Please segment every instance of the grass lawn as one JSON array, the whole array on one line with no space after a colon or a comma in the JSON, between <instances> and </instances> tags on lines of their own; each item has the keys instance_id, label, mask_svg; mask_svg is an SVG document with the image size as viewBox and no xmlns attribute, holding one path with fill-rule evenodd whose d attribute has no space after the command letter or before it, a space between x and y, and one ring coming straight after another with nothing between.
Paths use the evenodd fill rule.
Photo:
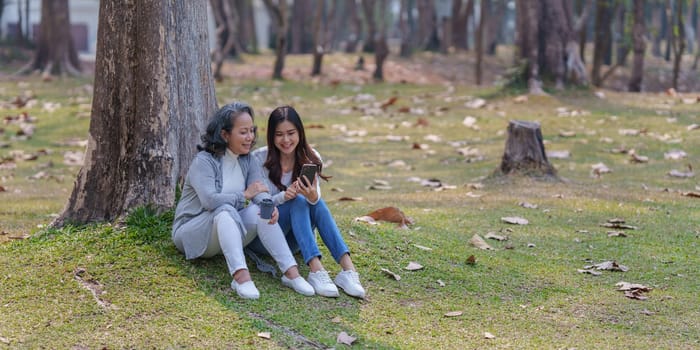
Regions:
<instances>
[{"instance_id":1,"label":"grass lawn","mask_svg":"<svg viewBox=\"0 0 700 350\"><path fill-rule=\"evenodd\" d=\"M83 150L88 130L92 88L90 79L56 79L48 83L34 77L0 81L0 112L4 118L0 142L0 348L92 348L351 348L416 349L516 348L539 349L700 348L700 309L699 288L700 200L700 183L690 169L700 165L700 103L691 101L699 95L634 94L569 90L546 96L520 97L489 89L452 85L376 84L246 80L221 82L215 86L220 104L241 98L256 107L257 123L264 135L267 115L276 105L293 104L304 118L308 138L323 155L330 180L323 193L345 237L368 294L367 299L303 297L282 286L278 279L250 268L262 298L243 302L231 291L223 257L187 262L170 241L171 212L159 216L142 208L121 223L48 230L42 228L64 207L79 167L69 161ZM563 181L541 181L520 177L492 178L502 159L509 119L540 121L547 151L569 155L549 157ZM389 222L371 225L353 219L386 206L396 206L416 222L405 230ZM648 286L642 301L626 297L615 285L622 281ZM578 272L588 266L612 260L630 269L626 272L601 270L599 275ZM474 234L482 237L494 250L480 250L469 243ZM616 229L601 226L616 217L636 229ZM325 266L333 276L340 270L323 247ZM341 331L356 338L352 346L336 343ZM505 223L504 216L528 219L527 226ZM424 179L438 179L443 186L438 189L421 185ZM509 237L505 242L485 238L488 232ZM32 98L21 108L12 103L19 96ZM19 134L28 125L34 125L30 138ZM626 237L609 237L608 231L623 231ZM420 270L406 270L410 262L424 266ZM691 177L669 176L672 169ZM484 98L484 105L473 109L477 98ZM375 191L377 180L389 187ZM592 168L601 162L610 172ZM395 96L395 104L380 107ZM387 270L402 277L393 279Z\"/></svg>"}]
</instances>

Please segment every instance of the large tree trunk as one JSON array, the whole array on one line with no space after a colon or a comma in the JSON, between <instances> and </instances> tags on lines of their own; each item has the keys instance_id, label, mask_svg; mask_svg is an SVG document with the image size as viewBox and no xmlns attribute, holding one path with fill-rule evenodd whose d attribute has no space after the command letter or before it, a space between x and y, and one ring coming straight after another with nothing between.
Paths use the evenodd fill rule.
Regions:
<instances>
[{"instance_id":1,"label":"large tree trunk","mask_svg":"<svg viewBox=\"0 0 700 350\"><path fill-rule=\"evenodd\" d=\"M489 55L495 55L498 43L501 38L501 31L502 27L505 22L505 16L507 8L507 1L497 1L494 3L489 3L486 19L486 29L485 27L486 37L482 40L484 40L486 52Z\"/></svg>"},{"instance_id":2,"label":"large tree trunk","mask_svg":"<svg viewBox=\"0 0 700 350\"><path fill-rule=\"evenodd\" d=\"M287 15L287 0L279 0L275 5L272 0L263 0L273 20L276 24L277 30L275 48L276 57L274 65L272 78L279 80L283 79L282 73L284 66L286 53L288 24Z\"/></svg>"},{"instance_id":3,"label":"large tree trunk","mask_svg":"<svg viewBox=\"0 0 700 350\"><path fill-rule=\"evenodd\" d=\"M534 3L524 0L516 1L518 43L520 58L527 59L527 67L524 72L531 93L541 93L540 79L554 80L557 88L562 88L566 80L576 84L587 84L587 78L583 64L578 54L573 15L564 0L544 0Z\"/></svg>"},{"instance_id":4,"label":"large tree trunk","mask_svg":"<svg viewBox=\"0 0 700 350\"><path fill-rule=\"evenodd\" d=\"M235 11L238 15L238 20L237 22L238 26L237 33L239 33L238 38L236 38L237 44L243 51L250 53L256 53L259 51L255 26L255 22L254 9L251 0L225 0L230 2Z\"/></svg>"},{"instance_id":5,"label":"large tree trunk","mask_svg":"<svg viewBox=\"0 0 700 350\"><path fill-rule=\"evenodd\" d=\"M184 179L190 163L196 152L196 145L205 126L206 119L217 109L208 53L208 43L206 2L200 1L174 3L164 0L136 4L137 0L126 1L101 1L100 5L93 102L85 164L78 174L73 191L65 208L53 225L60 226L66 223L83 223L115 220L133 208L148 205L158 209L171 208L174 204L177 184Z\"/></svg>"},{"instance_id":6,"label":"large tree trunk","mask_svg":"<svg viewBox=\"0 0 700 350\"><path fill-rule=\"evenodd\" d=\"M42 0L41 10L42 14L39 32L39 38L33 60L26 66L21 69L19 73L27 73L36 70L41 70L45 76L56 74L80 75L81 65L71 36L70 27L70 21L68 7L68 0Z\"/></svg>"},{"instance_id":7,"label":"large tree trunk","mask_svg":"<svg viewBox=\"0 0 700 350\"><path fill-rule=\"evenodd\" d=\"M628 87L629 91L636 92L641 92L643 76L644 56L646 47L646 43L644 37L645 32L644 21L644 14L645 0L634 0L633 5L634 22L632 31L633 47L634 54L632 72Z\"/></svg>"},{"instance_id":8,"label":"large tree trunk","mask_svg":"<svg viewBox=\"0 0 700 350\"><path fill-rule=\"evenodd\" d=\"M379 12L379 18L381 19L377 24L372 18L373 26L378 29L376 33L374 42L375 64L375 70L372 77L377 81L384 81L383 69L383 65L389 53L386 30L386 25L384 22L385 14L387 5L385 0L378 0Z\"/></svg>"},{"instance_id":9,"label":"large tree trunk","mask_svg":"<svg viewBox=\"0 0 700 350\"><path fill-rule=\"evenodd\" d=\"M508 126L508 136L501 164L499 168L496 172L497 175L523 175L558 179L556 170L549 162L547 158L539 122L533 122L512 120Z\"/></svg>"},{"instance_id":10,"label":"large tree trunk","mask_svg":"<svg viewBox=\"0 0 700 350\"><path fill-rule=\"evenodd\" d=\"M294 54L311 53L313 44L312 41L313 34L312 27L314 8L312 0L296 0L292 2L292 18L295 20L289 21L288 27L290 27L291 37L290 53Z\"/></svg>"},{"instance_id":11,"label":"large tree trunk","mask_svg":"<svg viewBox=\"0 0 700 350\"><path fill-rule=\"evenodd\" d=\"M413 34L411 31L413 24L413 14L412 16L413 7L411 6L414 1L412 0L400 0L399 24L399 28L401 36L400 56L404 58L408 58L412 55L413 51L413 42L412 40Z\"/></svg>"},{"instance_id":12,"label":"large tree trunk","mask_svg":"<svg viewBox=\"0 0 700 350\"><path fill-rule=\"evenodd\" d=\"M321 74L322 61L325 49L325 42L322 33L323 29L321 24L325 8L325 0L320 0L315 4L316 10L313 21L313 33L314 43L313 60L311 74L311 76L317 76Z\"/></svg>"},{"instance_id":13,"label":"large tree trunk","mask_svg":"<svg viewBox=\"0 0 700 350\"><path fill-rule=\"evenodd\" d=\"M434 2L431 0L417 0L418 24L418 31L415 37L416 42L415 47L422 49L426 49L431 46L431 42L436 32L436 23Z\"/></svg>"},{"instance_id":14,"label":"large tree trunk","mask_svg":"<svg viewBox=\"0 0 700 350\"><path fill-rule=\"evenodd\" d=\"M591 76L592 84L596 86L601 86L603 81L601 70L603 64L605 60L605 56L608 54L611 32L610 28L612 15L612 5L611 0L597 0L596 19L595 31L594 54L593 64Z\"/></svg>"},{"instance_id":15,"label":"large tree trunk","mask_svg":"<svg viewBox=\"0 0 700 350\"><path fill-rule=\"evenodd\" d=\"M629 40L630 34L626 22L626 17L627 10L625 2L619 2L615 11L616 31L616 65L626 67L627 57L630 50Z\"/></svg>"},{"instance_id":16,"label":"large tree trunk","mask_svg":"<svg viewBox=\"0 0 700 350\"><path fill-rule=\"evenodd\" d=\"M662 57L661 50L661 42L664 37L665 30L665 20L666 16L665 11L665 5L661 3L654 2L651 6L652 7L651 16L651 25L650 32L654 33L653 36L652 47L651 51L654 56L658 57Z\"/></svg>"}]
</instances>

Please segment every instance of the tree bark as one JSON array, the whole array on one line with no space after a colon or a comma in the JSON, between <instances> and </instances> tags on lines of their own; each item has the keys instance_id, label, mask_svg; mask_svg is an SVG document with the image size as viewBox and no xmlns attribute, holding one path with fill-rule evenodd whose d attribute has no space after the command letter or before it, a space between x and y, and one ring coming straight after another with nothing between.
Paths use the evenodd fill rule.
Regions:
<instances>
[{"instance_id":1,"label":"tree bark","mask_svg":"<svg viewBox=\"0 0 700 350\"><path fill-rule=\"evenodd\" d=\"M41 70L45 77L53 74L63 75L67 74L72 75L80 75L81 65L71 36L70 27L70 21L68 7L68 0L42 0L41 10L42 14L39 32L39 37L33 60L18 72L20 74L25 74L35 70Z\"/></svg>"},{"instance_id":2,"label":"tree bark","mask_svg":"<svg viewBox=\"0 0 700 350\"><path fill-rule=\"evenodd\" d=\"M505 20L505 16L507 5L507 1L497 1L493 2L488 2L489 6L487 7L486 24L486 37L483 39L486 45L486 54L493 56L494 54L495 56L498 43L501 37L501 30Z\"/></svg>"},{"instance_id":3,"label":"tree bark","mask_svg":"<svg viewBox=\"0 0 700 350\"><path fill-rule=\"evenodd\" d=\"M347 12L349 19L349 32L346 43L345 52L348 53L355 53L357 50L357 44L360 39L361 29L361 22L358 13L356 1L352 0L353 1L344 1L341 3L343 6L347 6Z\"/></svg>"},{"instance_id":4,"label":"tree bark","mask_svg":"<svg viewBox=\"0 0 700 350\"><path fill-rule=\"evenodd\" d=\"M616 19L616 33L617 31L616 40L616 65L625 67L627 62L627 57L630 50L629 40L628 40L630 36L627 29L626 20L626 14L627 10L625 2L618 2L615 15Z\"/></svg>"},{"instance_id":5,"label":"tree bark","mask_svg":"<svg viewBox=\"0 0 700 350\"><path fill-rule=\"evenodd\" d=\"M673 70L672 83L674 89L679 90L678 81L680 73L680 68L683 54L686 46L685 27L683 12L683 1L679 1L675 4L672 25L673 27L671 41L674 55Z\"/></svg>"},{"instance_id":6,"label":"tree bark","mask_svg":"<svg viewBox=\"0 0 700 350\"><path fill-rule=\"evenodd\" d=\"M415 39L416 40L415 47L422 49L428 49L431 45L431 41L434 37L434 35L437 31L436 25L435 10L434 2L431 0L417 0L418 18L418 32Z\"/></svg>"},{"instance_id":7,"label":"tree bark","mask_svg":"<svg viewBox=\"0 0 700 350\"><path fill-rule=\"evenodd\" d=\"M229 0L210 0L210 4L212 8L212 12L215 18L216 30L216 37L217 41L212 53L212 59L214 63L213 75L216 81L222 81L223 77L221 71L225 57L231 52L237 56L242 50L238 44L238 37L237 33L238 25L238 17L235 9L231 5Z\"/></svg>"},{"instance_id":8,"label":"tree bark","mask_svg":"<svg viewBox=\"0 0 700 350\"><path fill-rule=\"evenodd\" d=\"M633 10L634 20L632 37L633 41L633 48L634 54L631 78L628 85L629 91L636 92L641 92L643 76L644 57L646 46L644 35L645 31L644 18L645 0L634 0L633 5Z\"/></svg>"},{"instance_id":9,"label":"tree bark","mask_svg":"<svg viewBox=\"0 0 700 350\"><path fill-rule=\"evenodd\" d=\"M386 0L378 0L380 22L373 24L375 28L379 28L376 33L374 42L375 64L375 70L372 77L377 81L384 81L383 70L383 66L385 61L389 54L389 50L387 41L386 26L384 22L386 7ZM374 22L374 18L373 20L370 22Z\"/></svg>"},{"instance_id":10,"label":"tree bark","mask_svg":"<svg viewBox=\"0 0 700 350\"><path fill-rule=\"evenodd\" d=\"M482 63L483 53L484 29L486 21L487 15L487 5L486 7L483 1L480 5L480 10L479 23L476 35L476 62L475 66L476 82L477 85L481 85L482 77Z\"/></svg>"},{"instance_id":11,"label":"tree bark","mask_svg":"<svg viewBox=\"0 0 700 350\"><path fill-rule=\"evenodd\" d=\"M259 52L255 24L254 9L251 0L225 0L230 2L235 11L238 15L237 28L238 37L236 39L238 47L243 51L249 53L255 53Z\"/></svg>"},{"instance_id":12,"label":"tree bark","mask_svg":"<svg viewBox=\"0 0 700 350\"><path fill-rule=\"evenodd\" d=\"M362 51L368 53L374 52L375 48L374 46L376 42L377 38L377 33L375 13L375 0L362 0L361 2L366 25L367 29L367 40L365 40Z\"/></svg>"},{"instance_id":13,"label":"tree bark","mask_svg":"<svg viewBox=\"0 0 700 350\"><path fill-rule=\"evenodd\" d=\"M399 28L401 36L400 56L404 58L408 58L412 55L413 51L411 27L413 20L413 16L412 14L413 8L409 2L413 4L413 0L401 0L400 4L399 21Z\"/></svg>"},{"instance_id":14,"label":"tree bark","mask_svg":"<svg viewBox=\"0 0 700 350\"><path fill-rule=\"evenodd\" d=\"M286 52L287 40L286 38L288 29L287 10L287 0L279 0L276 4L271 0L263 0L273 20L276 24L277 30L275 48L276 57L274 65L272 78L278 80L283 79L282 72L284 67Z\"/></svg>"},{"instance_id":15,"label":"tree bark","mask_svg":"<svg viewBox=\"0 0 700 350\"><path fill-rule=\"evenodd\" d=\"M661 42L665 32L665 13L664 4L654 2L651 6L652 10L651 17L651 26L650 31L654 33L653 37L651 53L656 57L661 57Z\"/></svg>"},{"instance_id":16,"label":"tree bark","mask_svg":"<svg viewBox=\"0 0 700 350\"><path fill-rule=\"evenodd\" d=\"M694 62L691 69L696 70L698 67L698 63L700 60L700 21L698 12L700 12L700 1L694 0L693 8L695 12L695 16L694 20L696 37L696 49L695 53Z\"/></svg>"},{"instance_id":17,"label":"tree bark","mask_svg":"<svg viewBox=\"0 0 700 350\"><path fill-rule=\"evenodd\" d=\"M608 53L610 38L610 31L612 7L611 0L597 0L594 50L594 57L591 77L593 86L601 86L603 81L601 72L601 68L605 60L605 57Z\"/></svg>"},{"instance_id":18,"label":"tree bark","mask_svg":"<svg viewBox=\"0 0 700 350\"><path fill-rule=\"evenodd\" d=\"M558 179L556 170L549 162L547 158L540 126L539 122L534 122L511 120L508 126L508 135L501 164L495 174L502 175L523 175Z\"/></svg>"},{"instance_id":19,"label":"tree bark","mask_svg":"<svg viewBox=\"0 0 700 350\"><path fill-rule=\"evenodd\" d=\"M321 74L322 61L325 49L325 45L322 34L323 29L321 24L324 13L325 7L325 0L318 0L316 4L316 12L314 16L313 22L314 48L312 68L311 72L311 76L317 76Z\"/></svg>"},{"instance_id":20,"label":"tree bark","mask_svg":"<svg viewBox=\"0 0 700 350\"><path fill-rule=\"evenodd\" d=\"M208 54L206 3L199 1L174 3L164 0L136 4L136 0L126 1L101 1L100 5L93 102L85 164L78 174L73 191L65 208L52 225L59 226L66 224L116 220L138 206L151 206L157 209L171 208L174 204L177 184L184 179L190 163L196 152L196 144L205 126L206 118L216 110L216 102Z\"/></svg>"},{"instance_id":21,"label":"tree bark","mask_svg":"<svg viewBox=\"0 0 700 350\"><path fill-rule=\"evenodd\" d=\"M292 2L292 15L293 21L289 21L288 26L290 27L291 37L290 53L295 54L309 53L313 52L313 44L312 40L313 34L312 26L313 18L312 13L314 13L313 0L296 0Z\"/></svg>"}]
</instances>

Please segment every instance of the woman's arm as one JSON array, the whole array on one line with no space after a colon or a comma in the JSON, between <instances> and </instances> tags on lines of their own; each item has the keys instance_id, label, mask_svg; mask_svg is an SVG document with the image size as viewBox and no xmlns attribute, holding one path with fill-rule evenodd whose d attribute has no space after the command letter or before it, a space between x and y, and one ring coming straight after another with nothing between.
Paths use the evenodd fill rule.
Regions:
<instances>
[{"instance_id":1,"label":"woman's arm","mask_svg":"<svg viewBox=\"0 0 700 350\"><path fill-rule=\"evenodd\" d=\"M210 211L215 209L224 204L230 204L237 208L241 208L245 203L245 198L243 193L223 194L217 189L216 182L216 172L215 168L217 165L214 161L198 155L193 160L189 170L190 183L195 191L203 207Z\"/></svg>"}]
</instances>

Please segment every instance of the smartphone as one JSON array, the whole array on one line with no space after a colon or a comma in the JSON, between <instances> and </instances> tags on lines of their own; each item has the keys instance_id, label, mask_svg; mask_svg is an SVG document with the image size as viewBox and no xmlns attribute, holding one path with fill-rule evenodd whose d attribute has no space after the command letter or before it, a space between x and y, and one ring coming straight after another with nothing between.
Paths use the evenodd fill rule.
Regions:
<instances>
[{"instance_id":1,"label":"smartphone","mask_svg":"<svg viewBox=\"0 0 700 350\"><path fill-rule=\"evenodd\" d=\"M309 182L309 185L313 184L314 181L317 175L318 170L318 166L315 164L303 164L300 175L300 177L306 176Z\"/></svg>"}]
</instances>

